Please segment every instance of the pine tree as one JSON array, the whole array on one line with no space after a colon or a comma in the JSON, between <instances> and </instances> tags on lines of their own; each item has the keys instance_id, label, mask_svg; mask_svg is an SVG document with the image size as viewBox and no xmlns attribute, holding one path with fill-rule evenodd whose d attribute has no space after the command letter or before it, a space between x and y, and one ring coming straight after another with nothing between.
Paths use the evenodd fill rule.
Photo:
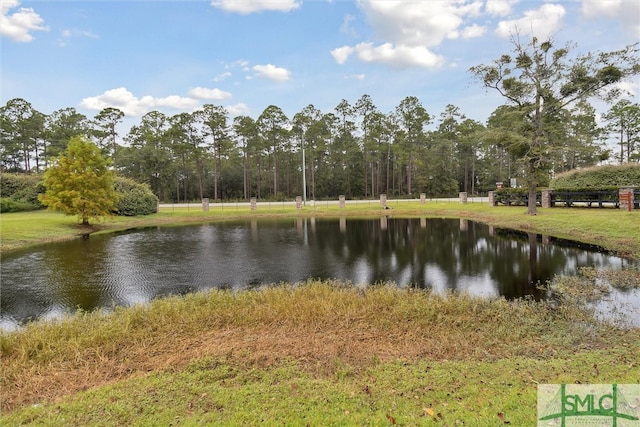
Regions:
<instances>
[{"instance_id":1,"label":"pine tree","mask_svg":"<svg viewBox=\"0 0 640 427\"><path fill-rule=\"evenodd\" d=\"M635 44L619 51L573 56L570 44L562 48L555 48L551 40L540 42L535 36L527 43L522 43L515 35L512 39L514 57L506 53L491 64L472 67L470 71L481 81L484 87L493 89L506 99L516 119L518 115L522 128L521 135L515 148L520 151L518 157L526 164L529 194L528 201L528 214L536 214L536 195L539 178L549 163L551 155L565 143L559 136L563 127L562 116L563 110L594 97L600 97L608 101L616 99L621 93L620 87L614 85L640 73L639 45Z\"/></svg>"}]
</instances>

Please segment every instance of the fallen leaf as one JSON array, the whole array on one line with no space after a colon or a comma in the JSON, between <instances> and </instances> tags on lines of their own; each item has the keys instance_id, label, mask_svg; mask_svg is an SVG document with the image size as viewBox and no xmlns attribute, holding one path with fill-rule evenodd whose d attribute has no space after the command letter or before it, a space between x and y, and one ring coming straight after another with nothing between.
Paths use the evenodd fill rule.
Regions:
<instances>
[{"instance_id":1,"label":"fallen leaf","mask_svg":"<svg viewBox=\"0 0 640 427\"><path fill-rule=\"evenodd\" d=\"M509 421L505 419L505 415L501 412L500 411L497 415L500 420L505 424L510 424L510 421Z\"/></svg>"},{"instance_id":2,"label":"fallen leaf","mask_svg":"<svg viewBox=\"0 0 640 427\"><path fill-rule=\"evenodd\" d=\"M392 425L395 425L396 423L396 421L394 417L387 414L386 416L389 421Z\"/></svg>"}]
</instances>

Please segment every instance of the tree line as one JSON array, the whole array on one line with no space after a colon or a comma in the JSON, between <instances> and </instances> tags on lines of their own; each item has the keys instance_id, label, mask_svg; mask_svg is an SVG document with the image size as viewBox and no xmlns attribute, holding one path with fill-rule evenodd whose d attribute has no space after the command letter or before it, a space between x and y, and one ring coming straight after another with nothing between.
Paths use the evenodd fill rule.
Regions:
<instances>
[{"instance_id":1,"label":"tree line","mask_svg":"<svg viewBox=\"0 0 640 427\"><path fill-rule=\"evenodd\" d=\"M208 104L193 112L168 115L158 111L148 112L122 136L116 130L125 117L120 109L108 107L90 119L69 106L46 116L22 98L10 99L0 110L0 171L7 172L41 173L66 149L71 138L82 135L91 139L110 160L117 174L147 184L161 201L220 200L258 199L281 200L303 195L319 200L344 195L348 198L376 198L383 193L391 197L446 196L462 191L472 194L483 193L515 177L518 183L533 182L544 186L553 174L608 161L640 163L640 106L627 100L617 100L600 120L588 99L600 89L638 71L636 59L634 68L607 67L607 60L629 54L630 49L596 57L580 57L568 66L561 61L568 57L569 48L553 49L550 42L539 43L535 38L525 46L514 40L516 57L505 55L491 64L470 69L485 87L496 89L507 101L495 110L484 124L466 117L459 107L449 104L437 117L427 111L418 97L408 95L391 112L381 112L366 93L354 102L343 100L330 112L322 112L311 104L289 118L277 105L270 105L256 117L244 116L231 117L222 106ZM619 150L607 149L607 140L619 144Z\"/></svg>"}]
</instances>

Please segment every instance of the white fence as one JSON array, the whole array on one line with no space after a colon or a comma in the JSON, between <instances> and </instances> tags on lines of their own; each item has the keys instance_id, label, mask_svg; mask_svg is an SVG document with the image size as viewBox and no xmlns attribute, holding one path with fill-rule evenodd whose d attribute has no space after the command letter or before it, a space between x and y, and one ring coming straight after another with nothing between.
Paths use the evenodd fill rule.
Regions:
<instances>
[{"instance_id":1,"label":"white fence","mask_svg":"<svg viewBox=\"0 0 640 427\"><path fill-rule=\"evenodd\" d=\"M209 199L209 209L213 210L218 209L225 210L249 210L251 206L251 202L214 202ZM189 203L180 203L160 204L159 208L163 210L182 209L203 211L203 204L200 202L191 202ZM265 201L256 203L257 209L261 206L270 207L296 207L296 200L292 201ZM345 200L346 206L363 206L380 207L380 199L371 199L369 200ZM307 200L305 208L337 206L339 203L339 199L318 201ZM392 207L402 203L411 203L420 204L421 200L419 199L388 199L386 202L387 206ZM460 198L455 197L453 198L442 198L426 199L424 204L441 203L460 203ZM488 202L488 198L485 196L467 197L467 202L472 203L479 203Z\"/></svg>"}]
</instances>

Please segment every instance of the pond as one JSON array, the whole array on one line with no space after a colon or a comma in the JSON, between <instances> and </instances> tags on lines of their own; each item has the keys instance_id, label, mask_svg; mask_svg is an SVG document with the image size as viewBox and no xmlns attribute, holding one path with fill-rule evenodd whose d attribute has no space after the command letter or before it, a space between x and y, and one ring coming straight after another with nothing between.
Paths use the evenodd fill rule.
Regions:
<instances>
[{"instance_id":1,"label":"pond","mask_svg":"<svg viewBox=\"0 0 640 427\"><path fill-rule=\"evenodd\" d=\"M25 321L57 318L80 309L87 311L147 303L155 298L217 288L240 290L278 282L298 283L313 278L349 281L359 285L394 281L398 286L425 288L439 293L458 291L480 296L515 298L529 295L537 299L543 296L536 286L557 274L574 274L580 266L621 268L631 262L592 247L548 237L499 229L467 220L421 218L409 219L389 218L385 216L377 219L335 218L303 218L283 220L239 220L184 226L147 228L46 245L3 256L1 268L1 329L12 330ZM633 310L640 311L640 297L636 291L612 294Z\"/></svg>"}]
</instances>

